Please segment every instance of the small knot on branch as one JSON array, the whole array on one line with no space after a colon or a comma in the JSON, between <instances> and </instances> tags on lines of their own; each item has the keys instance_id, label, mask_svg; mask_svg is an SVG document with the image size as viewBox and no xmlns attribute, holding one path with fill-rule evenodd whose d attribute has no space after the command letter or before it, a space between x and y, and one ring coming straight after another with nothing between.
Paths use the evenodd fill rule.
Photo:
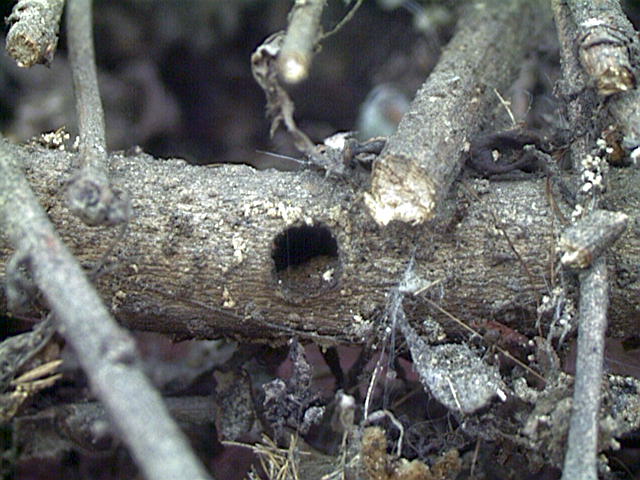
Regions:
<instances>
[{"instance_id":1,"label":"small knot on branch","mask_svg":"<svg viewBox=\"0 0 640 480\"><path fill-rule=\"evenodd\" d=\"M106 181L103 182L81 171L76 177L71 180L67 190L67 199L70 210L84 221L89 226L113 226L128 221L132 213L130 197L128 193L120 189L114 187Z\"/></svg>"}]
</instances>

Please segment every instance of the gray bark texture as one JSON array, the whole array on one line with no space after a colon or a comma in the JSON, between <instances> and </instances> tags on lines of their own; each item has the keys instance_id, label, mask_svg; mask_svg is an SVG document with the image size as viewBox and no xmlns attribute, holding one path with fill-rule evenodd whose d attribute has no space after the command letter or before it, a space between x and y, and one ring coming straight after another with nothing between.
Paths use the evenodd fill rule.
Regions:
<instances>
[{"instance_id":1,"label":"gray bark texture","mask_svg":"<svg viewBox=\"0 0 640 480\"><path fill-rule=\"evenodd\" d=\"M79 170L69 184L67 194L71 209L89 225L115 225L126 221L130 213L129 199L126 193L112 190L107 174L106 159L107 155L105 122L103 109L99 91L93 39L92 0L69 0L66 13L69 57L73 78L79 129Z\"/></svg>"},{"instance_id":2,"label":"gray bark texture","mask_svg":"<svg viewBox=\"0 0 640 480\"><path fill-rule=\"evenodd\" d=\"M596 85L600 95L606 96L635 89L636 81L630 59L631 47L634 42L634 32L633 27L624 13L619 0L602 0L598 1L580 0L569 0L567 4L578 30L577 44L578 56L585 71L592 79Z\"/></svg>"},{"instance_id":3,"label":"gray bark texture","mask_svg":"<svg viewBox=\"0 0 640 480\"><path fill-rule=\"evenodd\" d=\"M6 238L17 250L18 263L27 263L34 284L38 286L56 318L56 326L77 354L80 364L87 375L93 391L103 402L112 419L147 478L156 480L177 478L181 474L186 478L201 479L211 478L199 463L190 449L187 441L168 414L160 395L152 386L142 371L133 339L127 331L116 324L68 249L62 243L28 185L9 146L2 141L0 145L0 217Z\"/></svg>"},{"instance_id":4,"label":"gray bark texture","mask_svg":"<svg viewBox=\"0 0 640 480\"><path fill-rule=\"evenodd\" d=\"M158 160L143 154L131 155L113 154L109 160L114 183L132 192L134 214L126 237L117 245L96 282L101 295L119 321L128 327L172 334L179 338L210 338L224 336L246 340L285 342L293 334L325 344L348 343L362 344L375 338L390 289L400 281L409 258L415 254L415 272L426 284L437 282L423 294L469 324L495 319L523 333L535 333L533 322L538 299L551 288L551 274L557 261L556 237L563 228L550 209L544 178L513 182L470 181L469 187L477 192L477 198L460 189L452 191L441 215L431 223L413 227L396 221L384 228L377 226L364 207L362 191L349 182L327 179L321 173L260 171L244 166L197 167L180 160ZM629 229L612 248L608 259L611 279L610 334L624 336L635 332L640 305L638 267L640 260L639 191L634 187L640 181L638 169L613 169L604 207L629 214ZM63 152L15 147L27 170L29 180L69 248L89 270L110 248L117 231L87 227L69 213L63 199L63 183L72 168L72 155ZM442 323L451 335L461 330L443 314L429 308L417 298L404 301L408 318L418 328L428 314ZM299 258L294 247L301 244L316 256ZM4 266L11 251L4 243L0 248L0 260ZM508 235L527 269L510 248L504 234Z\"/></svg>"},{"instance_id":5,"label":"gray bark texture","mask_svg":"<svg viewBox=\"0 0 640 480\"><path fill-rule=\"evenodd\" d=\"M367 198L367 205L379 224L388 224L392 219L412 223L420 223L433 217L468 154L469 144L485 124L496 124L489 118L499 101L499 96L510 87L523 61L528 46L537 33L529 27L538 23L543 26L545 17L539 11L539 2L515 1L507 3L493 0L486 2L468 2L461 16L456 33L443 51L437 66L420 89L373 168L371 193Z\"/></svg>"},{"instance_id":6,"label":"gray bark texture","mask_svg":"<svg viewBox=\"0 0 640 480\"><path fill-rule=\"evenodd\" d=\"M601 400L601 389L605 343L604 339L607 322L608 292L606 259L602 257L597 259L592 267L580 277L580 322L578 338L578 349L572 413L568 441L568 447L564 464L563 478L567 480L574 478L597 480L598 426L598 419Z\"/></svg>"},{"instance_id":7,"label":"gray bark texture","mask_svg":"<svg viewBox=\"0 0 640 480\"><path fill-rule=\"evenodd\" d=\"M49 64L52 60L57 47L59 27L59 23L65 0L21 0L16 3L10 16L5 20L11 26L6 39L6 51L17 63L21 67L29 68L36 64Z\"/></svg>"}]
</instances>

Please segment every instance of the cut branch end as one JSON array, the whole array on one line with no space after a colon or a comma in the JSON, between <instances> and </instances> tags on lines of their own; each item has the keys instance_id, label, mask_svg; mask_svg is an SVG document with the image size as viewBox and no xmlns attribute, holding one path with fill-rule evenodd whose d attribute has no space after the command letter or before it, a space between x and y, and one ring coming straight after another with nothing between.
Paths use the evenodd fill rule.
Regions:
<instances>
[{"instance_id":1,"label":"cut branch end","mask_svg":"<svg viewBox=\"0 0 640 480\"><path fill-rule=\"evenodd\" d=\"M431 219L435 214L435 205L436 189L432 180L411 160L400 156L386 155L374 167L371 192L365 195L365 203L376 222L380 225L386 225L394 219L413 224L420 224Z\"/></svg>"}]
</instances>

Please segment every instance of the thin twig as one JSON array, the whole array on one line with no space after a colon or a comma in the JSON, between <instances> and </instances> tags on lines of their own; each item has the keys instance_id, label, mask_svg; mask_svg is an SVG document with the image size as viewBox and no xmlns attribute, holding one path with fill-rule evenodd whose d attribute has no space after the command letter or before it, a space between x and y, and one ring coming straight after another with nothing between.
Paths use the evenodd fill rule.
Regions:
<instances>
[{"instance_id":1,"label":"thin twig","mask_svg":"<svg viewBox=\"0 0 640 480\"><path fill-rule=\"evenodd\" d=\"M70 183L67 194L70 208L89 225L113 225L128 221L131 215L130 201L126 193L113 188L110 184L108 176L105 126L103 110L99 92L95 59L92 28L92 0L68 0L66 19L70 65L72 70L80 139L79 151L80 159L80 170Z\"/></svg>"},{"instance_id":2,"label":"thin twig","mask_svg":"<svg viewBox=\"0 0 640 480\"><path fill-rule=\"evenodd\" d=\"M80 151L83 161L87 164L106 175L106 168L102 160L106 155L106 138L103 107L101 102L97 78L92 29L92 0L69 0L66 15L68 38L69 57L72 69L80 136Z\"/></svg>"},{"instance_id":3,"label":"thin twig","mask_svg":"<svg viewBox=\"0 0 640 480\"><path fill-rule=\"evenodd\" d=\"M6 38L6 51L16 62L18 66L28 68L36 64L50 64L56 51L60 20L65 0L20 0L15 5L11 14L6 20L11 26Z\"/></svg>"},{"instance_id":4,"label":"thin twig","mask_svg":"<svg viewBox=\"0 0 640 480\"><path fill-rule=\"evenodd\" d=\"M16 250L30 259L28 263L34 281L42 292L58 323L58 329L73 348L83 369L89 379L94 392L105 406L121 435L146 477L153 480L182 478L197 479L210 478L195 457L182 433L169 416L160 396L142 372L134 341L128 333L118 325L110 315L79 265L57 235L26 181L5 141L0 140L0 221L4 232Z\"/></svg>"},{"instance_id":5,"label":"thin twig","mask_svg":"<svg viewBox=\"0 0 640 480\"><path fill-rule=\"evenodd\" d=\"M289 21L283 44L278 59L278 63L280 74L284 81L292 84L301 82L308 77L312 57L314 52L314 48L320 36L320 23L322 12L326 4L326 0L296 0L289 15Z\"/></svg>"},{"instance_id":6,"label":"thin twig","mask_svg":"<svg viewBox=\"0 0 640 480\"><path fill-rule=\"evenodd\" d=\"M322 34L320 40L323 41L335 34L339 31L353 18L360 7L364 2L364 0L357 0L354 4L344 17L329 31Z\"/></svg>"},{"instance_id":7,"label":"thin twig","mask_svg":"<svg viewBox=\"0 0 640 480\"><path fill-rule=\"evenodd\" d=\"M604 351L604 341L607 322L607 310L609 302L606 258L603 254L588 263L592 266L579 275L580 290L578 336L578 347L572 413L562 479L597 480L598 431ZM585 217L597 208L605 183L603 177L606 169L604 160L590 155L595 143L590 132L597 131L599 119L593 117L595 106L593 91L584 87L588 84L575 56L575 49L580 43L580 28L587 26L577 4L573 4L573 13L563 0L553 0L552 5L559 38L563 79L560 92L569 100L567 111L571 125L576 132L581 125L583 132L572 142L571 149L572 160L585 183L580 188L578 202L574 215ZM580 238L591 235L579 233ZM582 1L581 8L586 8L586 3ZM569 237L575 237L570 231Z\"/></svg>"},{"instance_id":8,"label":"thin twig","mask_svg":"<svg viewBox=\"0 0 640 480\"><path fill-rule=\"evenodd\" d=\"M598 431L604 351L604 340L607 323L608 287L606 257L599 257L589 270L580 276L580 297L579 308L580 314L573 405L568 441L568 445L564 463L563 479L595 480L598 478L596 461L598 449Z\"/></svg>"},{"instance_id":9,"label":"thin twig","mask_svg":"<svg viewBox=\"0 0 640 480\"><path fill-rule=\"evenodd\" d=\"M278 66L284 39L282 31L268 37L253 53L251 57L251 67L253 77L263 90L267 100L266 113L271 122L270 133L272 137L282 123L291 135L297 149L306 155L312 156L315 149L314 144L306 134L298 128L293 117L295 106L285 89L281 86L278 71Z\"/></svg>"}]
</instances>

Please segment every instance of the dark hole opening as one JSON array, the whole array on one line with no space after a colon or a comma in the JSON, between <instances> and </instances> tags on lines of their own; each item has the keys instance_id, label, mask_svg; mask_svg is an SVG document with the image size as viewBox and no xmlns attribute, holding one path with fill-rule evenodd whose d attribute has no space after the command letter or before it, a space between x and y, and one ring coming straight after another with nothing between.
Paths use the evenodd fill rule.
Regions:
<instances>
[{"instance_id":1,"label":"dark hole opening","mask_svg":"<svg viewBox=\"0 0 640 480\"><path fill-rule=\"evenodd\" d=\"M281 272L288 268L301 265L315 257L324 256L338 258L338 245L329 228L325 226L316 224L311 226L306 225L291 227L276 236L274 244L273 259L275 263L276 272Z\"/></svg>"}]
</instances>

